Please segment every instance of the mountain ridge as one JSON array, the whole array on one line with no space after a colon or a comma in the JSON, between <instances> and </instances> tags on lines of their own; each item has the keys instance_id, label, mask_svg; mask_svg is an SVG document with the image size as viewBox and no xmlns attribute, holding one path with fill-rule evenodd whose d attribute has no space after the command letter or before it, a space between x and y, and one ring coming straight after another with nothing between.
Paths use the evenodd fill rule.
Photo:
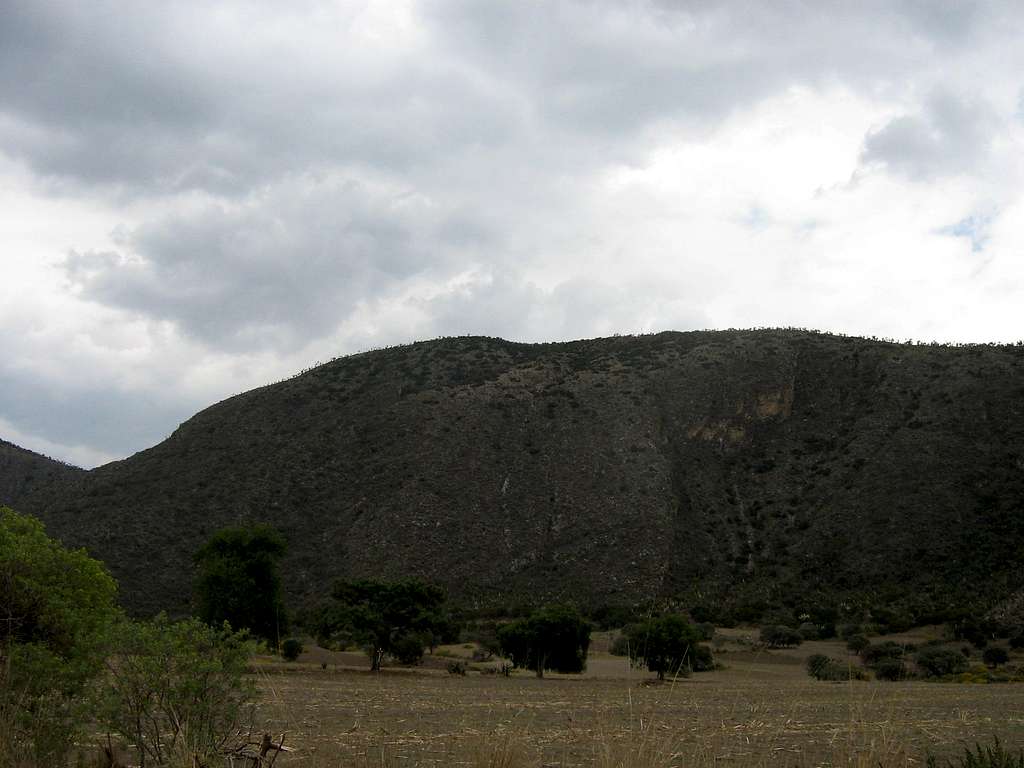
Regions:
<instances>
[{"instance_id":1,"label":"mountain ridge","mask_svg":"<svg viewBox=\"0 0 1024 768\"><path fill-rule=\"evenodd\" d=\"M290 539L284 581L293 604L307 604L326 592L333 578L418 576L443 584L461 604L478 608L568 599L589 605L634 603L654 595L694 606L756 612L776 605L865 600L923 613L1003 600L1024 585L1024 349L1019 345L914 345L793 330L679 332L534 345L481 337L442 339L341 357L284 381L237 395L196 413L161 443L120 462L15 488L0 465L0 501L40 516L55 535L104 559L120 581L127 605L138 613L188 610L191 555L215 528L242 521L269 522Z\"/></svg>"}]
</instances>

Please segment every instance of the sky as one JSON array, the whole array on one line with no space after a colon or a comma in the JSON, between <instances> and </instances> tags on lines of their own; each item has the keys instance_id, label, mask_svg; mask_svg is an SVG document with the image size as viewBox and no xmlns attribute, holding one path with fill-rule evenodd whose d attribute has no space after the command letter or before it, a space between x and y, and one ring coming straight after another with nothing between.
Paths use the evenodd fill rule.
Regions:
<instances>
[{"instance_id":1,"label":"sky","mask_svg":"<svg viewBox=\"0 0 1024 768\"><path fill-rule=\"evenodd\" d=\"M519 341L545 341L669 330L781 326L925 341L1017 341L1024 335L1024 5L1012 3L927 0L842 2L510 1L267 2L0 0L0 438L90 468L152 446L205 406L342 354L447 335L491 335Z\"/></svg>"}]
</instances>

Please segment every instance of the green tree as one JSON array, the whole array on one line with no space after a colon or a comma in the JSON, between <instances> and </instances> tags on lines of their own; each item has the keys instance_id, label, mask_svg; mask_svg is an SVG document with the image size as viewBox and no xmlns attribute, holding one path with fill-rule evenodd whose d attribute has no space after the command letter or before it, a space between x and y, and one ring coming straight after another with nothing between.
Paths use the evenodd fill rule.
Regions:
<instances>
[{"instance_id":1,"label":"green tree","mask_svg":"<svg viewBox=\"0 0 1024 768\"><path fill-rule=\"evenodd\" d=\"M700 629L679 614L669 614L664 616L647 620L630 626L625 631L631 663L635 666L646 666L649 671L658 673L658 679L664 679L666 674L676 675L682 673L687 674L692 670L702 671L713 667L710 650L700 644L703 635Z\"/></svg>"},{"instance_id":2,"label":"green tree","mask_svg":"<svg viewBox=\"0 0 1024 768\"><path fill-rule=\"evenodd\" d=\"M278 564L286 549L286 542L279 532L265 524L225 528L216 532L194 557L198 570L195 585L198 617L212 626L219 626L227 621L233 629L246 629L254 636L267 640L277 647L282 633L287 632L288 622L283 602Z\"/></svg>"},{"instance_id":3,"label":"green tree","mask_svg":"<svg viewBox=\"0 0 1024 768\"><path fill-rule=\"evenodd\" d=\"M498 628L498 638L502 655L510 659L515 667L534 670L538 678L542 677L545 670L567 673L578 673L584 670L590 641L591 625L575 608L564 606L552 606L537 610L527 618L515 621Z\"/></svg>"},{"instance_id":4,"label":"green tree","mask_svg":"<svg viewBox=\"0 0 1024 768\"><path fill-rule=\"evenodd\" d=\"M319 641L327 645L342 646L357 644L365 648L371 659L371 670L379 671L385 656L392 655L403 663L415 663L420 660L426 647L450 630L452 624L443 609L446 597L443 589L417 580L390 582L358 580L337 582L332 590L331 601L314 613L313 629Z\"/></svg>"},{"instance_id":5,"label":"green tree","mask_svg":"<svg viewBox=\"0 0 1024 768\"><path fill-rule=\"evenodd\" d=\"M102 669L107 632L121 614L116 605L116 584L103 566L80 550L70 551L48 537L40 521L0 506L0 767L23 762L40 766L64 764L68 750L79 733L81 696L87 683Z\"/></svg>"}]
</instances>

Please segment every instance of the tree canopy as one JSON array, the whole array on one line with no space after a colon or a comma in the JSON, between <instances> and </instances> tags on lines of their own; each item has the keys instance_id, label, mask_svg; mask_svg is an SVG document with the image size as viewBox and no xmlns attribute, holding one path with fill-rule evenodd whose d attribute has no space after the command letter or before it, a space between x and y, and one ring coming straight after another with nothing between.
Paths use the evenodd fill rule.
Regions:
<instances>
[{"instance_id":1,"label":"tree canopy","mask_svg":"<svg viewBox=\"0 0 1024 768\"><path fill-rule=\"evenodd\" d=\"M658 674L659 679L664 679L665 675L687 674L692 670L699 671L713 667L709 649L699 644L704 634L700 628L691 624L685 617L677 614L669 614L630 625L625 631L631 663L637 666L646 666L648 670Z\"/></svg>"},{"instance_id":2,"label":"tree canopy","mask_svg":"<svg viewBox=\"0 0 1024 768\"><path fill-rule=\"evenodd\" d=\"M277 644L282 633L287 630L288 620L284 606L278 564L286 550L286 542L278 531L264 524L225 528L216 532L196 554L194 558L198 568L195 586L198 617L214 627L227 621L233 629L247 629L252 635Z\"/></svg>"},{"instance_id":3,"label":"tree canopy","mask_svg":"<svg viewBox=\"0 0 1024 768\"><path fill-rule=\"evenodd\" d=\"M510 659L515 667L534 670L538 677L542 677L545 670L567 673L577 673L585 670L587 653L590 642L591 624L574 608L566 606L552 606L539 609L526 618L509 623L498 629L498 637L502 654Z\"/></svg>"},{"instance_id":4,"label":"tree canopy","mask_svg":"<svg viewBox=\"0 0 1024 768\"><path fill-rule=\"evenodd\" d=\"M342 646L356 644L365 648L371 659L371 669L379 670L385 655L393 656L403 663L416 663L422 656L425 648L443 639L451 639L452 625L443 608L447 596L441 588L416 580L389 582L366 580L338 581L332 590L331 601L320 607L313 618L313 629L319 640L325 644Z\"/></svg>"}]
</instances>

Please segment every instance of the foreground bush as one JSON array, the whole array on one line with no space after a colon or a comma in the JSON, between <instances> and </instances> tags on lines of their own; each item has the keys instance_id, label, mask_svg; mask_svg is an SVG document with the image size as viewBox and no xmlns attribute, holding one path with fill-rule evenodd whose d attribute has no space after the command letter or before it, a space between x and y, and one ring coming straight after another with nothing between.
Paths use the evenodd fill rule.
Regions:
<instances>
[{"instance_id":1,"label":"foreground bush","mask_svg":"<svg viewBox=\"0 0 1024 768\"><path fill-rule=\"evenodd\" d=\"M205 765L232 740L246 717L255 694L254 683L243 678L248 658L255 649L242 632L234 633L226 625L218 630L196 619L174 622L161 615L151 622L125 622L119 629L107 666L107 674L96 686L92 696L95 715L103 729L137 747L141 765Z\"/></svg>"},{"instance_id":2,"label":"foreground bush","mask_svg":"<svg viewBox=\"0 0 1024 768\"><path fill-rule=\"evenodd\" d=\"M955 761L948 760L940 764L934 756L928 756L926 760L926 768L1024 768L1024 750L1020 750L1015 754L1005 749L997 737L992 746L984 746L976 744L974 750L965 747L964 755Z\"/></svg>"}]
</instances>

